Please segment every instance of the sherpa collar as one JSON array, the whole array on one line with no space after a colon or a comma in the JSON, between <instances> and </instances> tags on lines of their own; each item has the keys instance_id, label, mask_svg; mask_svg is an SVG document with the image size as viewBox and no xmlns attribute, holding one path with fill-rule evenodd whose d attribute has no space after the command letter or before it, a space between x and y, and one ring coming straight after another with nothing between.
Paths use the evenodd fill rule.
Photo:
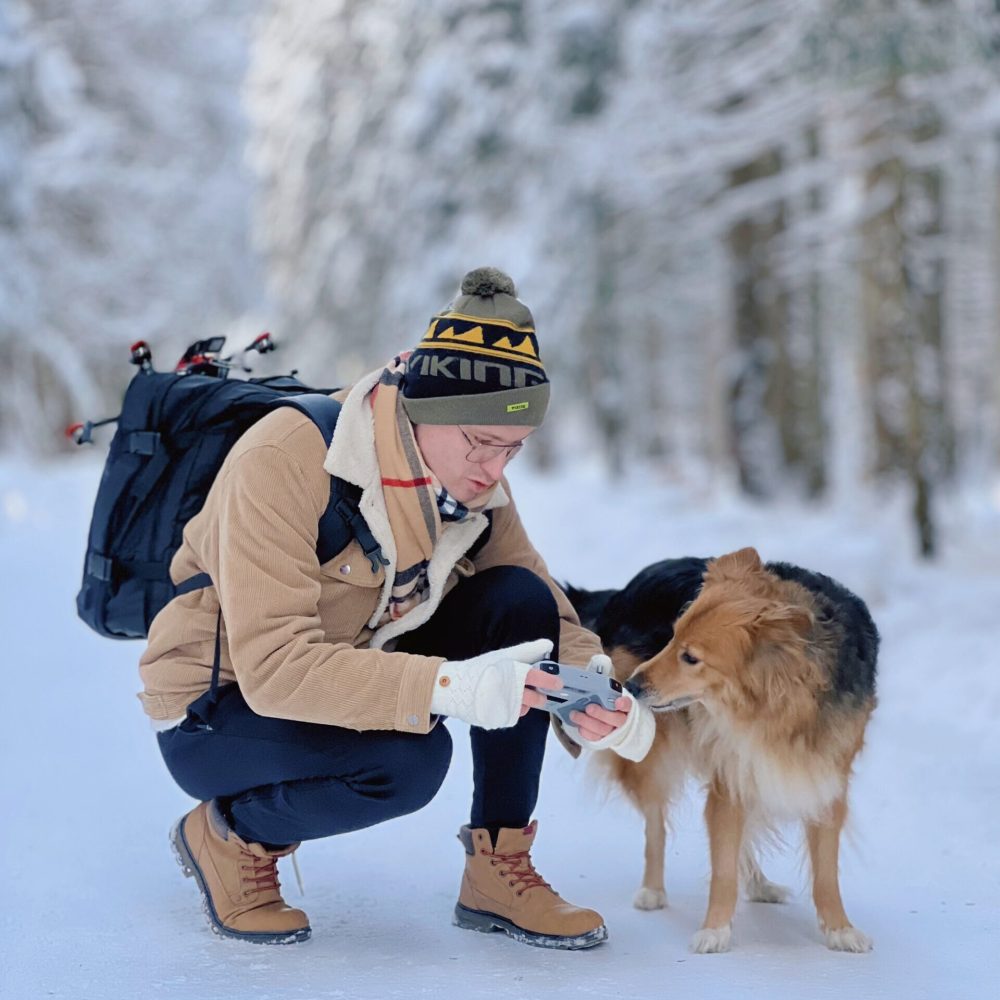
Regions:
<instances>
[{"instance_id":1,"label":"sherpa collar","mask_svg":"<svg viewBox=\"0 0 1000 1000\"><path fill-rule=\"evenodd\" d=\"M397 551L389 524L375 449L373 417L366 397L377 384L384 368L379 368L361 378L352 388L344 400L324 465L327 472L361 488L360 511L388 562L379 603L368 624L374 629L387 608L397 565ZM383 648L388 641L425 623L437 608L452 570L486 527L487 519L484 513L473 513L463 521L445 524L428 566L428 597L403 616L378 628L370 642L371 648ZM501 482L483 510L505 506L510 502Z\"/></svg>"}]
</instances>

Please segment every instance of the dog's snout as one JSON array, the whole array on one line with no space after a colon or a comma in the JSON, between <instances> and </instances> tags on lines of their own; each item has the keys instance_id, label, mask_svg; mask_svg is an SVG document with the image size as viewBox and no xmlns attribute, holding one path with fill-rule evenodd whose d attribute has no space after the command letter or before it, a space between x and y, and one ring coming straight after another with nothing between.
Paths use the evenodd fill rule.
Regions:
<instances>
[{"instance_id":1,"label":"dog's snout","mask_svg":"<svg viewBox=\"0 0 1000 1000\"><path fill-rule=\"evenodd\" d=\"M624 686L633 696L637 700L642 699L647 692L644 677L635 677L627 681Z\"/></svg>"}]
</instances>

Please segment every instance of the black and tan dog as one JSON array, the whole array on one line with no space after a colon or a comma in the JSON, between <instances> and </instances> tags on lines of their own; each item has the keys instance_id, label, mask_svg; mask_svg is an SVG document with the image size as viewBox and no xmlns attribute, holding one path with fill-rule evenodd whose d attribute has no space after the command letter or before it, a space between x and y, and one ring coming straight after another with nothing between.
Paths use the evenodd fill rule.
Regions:
<instances>
[{"instance_id":1,"label":"black and tan dog","mask_svg":"<svg viewBox=\"0 0 1000 1000\"><path fill-rule=\"evenodd\" d=\"M712 560L689 558L666 560L645 568L624 589L592 592L566 588L585 625L600 635L620 680L658 714L656 740L648 756L638 765L605 752L601 763L645 816L646 854L643 882L633 902L648 910L665 906L663 871L667 810L690 772L707 784L706 816L712 868L708 913L691 946L698 952L728 951L739 882L753 901L782 902L787 891L766 880L756 860L755 840L790 819L804 823L812 869L814 902L827 945L835 950L868 951L871 940L851 925L842 905L838 875L838 853L852 763L862 746L866 724L874 707L878 633L864 602L831 578L783 563L762 563L755 549L749 548Z\"/></svg>"}]
</instances>

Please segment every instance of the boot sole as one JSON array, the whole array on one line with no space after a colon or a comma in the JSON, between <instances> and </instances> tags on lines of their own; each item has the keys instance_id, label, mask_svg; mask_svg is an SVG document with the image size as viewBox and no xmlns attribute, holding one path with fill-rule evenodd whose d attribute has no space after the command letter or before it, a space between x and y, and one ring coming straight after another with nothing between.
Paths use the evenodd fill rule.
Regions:
<instances>
[{"instance_id":1,"label":"boot sole","mask_svg":"<svg viewBox=\"0 0 1000 1000\"><path fill-rule=\"evenodd\" d=\"M606 926L602 925L581 935L570 936L546 935L528 931L497 914L468 908L459 903L455 907L453 924L459 928L486 933L501 931L520 943L543 948L566 950L581 950L593 947L607 940L608 934Z\"/></svg>"},{"instance_id":2,"label":"boot sole","mask_svg":"<svg viewBox=\"0 0 1000 1000\"><path fill-rule=\"evenodd\" d=\"M182 828L183 817L171 829L169 838L174 856L185 877L194 878L202 895L202 907L211 930L219 936L258 944L277 945L292 944L308 940L311 935L311 926L284 933L242 932L226 927L219 918L212 903L200 869L194 860Z\"/></svg>"}]
</instances>

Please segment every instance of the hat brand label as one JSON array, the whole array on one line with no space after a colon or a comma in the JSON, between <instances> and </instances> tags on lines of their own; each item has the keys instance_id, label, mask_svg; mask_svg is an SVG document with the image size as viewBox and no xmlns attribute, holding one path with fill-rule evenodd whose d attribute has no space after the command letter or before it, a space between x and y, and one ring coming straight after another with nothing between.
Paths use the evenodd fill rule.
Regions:
<instances>
[{"instance_id":1,"label":"hat brand label","mask_svg":"<svg viewBox=\"0 0 1000 1000\"><path fill-rule=\"evenodd\" d=\"M491 362L475 359L473 363L473 380L486 384L491 381L487 374L492 369L496 374L496 379L502 387L509 388L512 384L512 369L510 365L498 362Z\"/></svg>"},{"instance_id":2,"label":"hat brand label","mask_svg":"<svg viewBox=\"0 0 1000 1000\"><path fill-rule=\"evenodd\" d=\"M472 381L484 384L497 383L503 388L512 388L519 389L544 382L544 377L520 367L503 363L449 356L430 355L415 352L408 361L408 370L418 372L422 376L427 376L466 381ZM458 374L450 366L454 364L458 366ZM526 408L528 404L516 404L521 408Z\"/></svg>"},{"instance_id":3,"label":"hat brand label","mask_svg":"<svg viewBox=\"0 0 1000 1000\"><path fill-rule=\"evenodd\" d=\"M433 376L443 376L452 379L456 378L455 374L447 366L457 359L452 357L442 358L435 356L428 359L430 363L429 370L425 363L425 369L422 374L429 374Z\"/></svg>"},{"instance_id":4,"label":"hat brand label","mask_svg":"<svg viewBox=\"0 0 1000 1000\"><path fill-rule=\"evenodd\" d=\"M506 412L510 413L522 411L528 409L531 403L527 402L520 402L522 403L511 404L506 407Z\"/></svg>"}]
</instances>

